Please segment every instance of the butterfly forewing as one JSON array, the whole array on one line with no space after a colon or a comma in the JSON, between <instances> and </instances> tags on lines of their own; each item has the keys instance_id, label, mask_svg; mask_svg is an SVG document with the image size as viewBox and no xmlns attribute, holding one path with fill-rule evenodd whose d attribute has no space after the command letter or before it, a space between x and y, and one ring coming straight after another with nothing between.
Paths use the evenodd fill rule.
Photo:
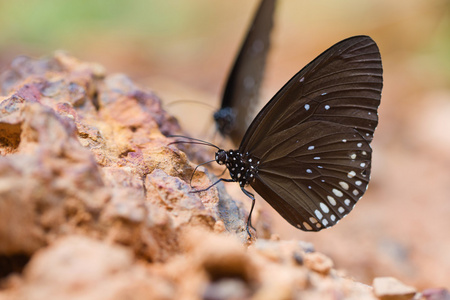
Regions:
<instances>
[{"instance_id":1,"label":"butterfly forewing","mask_svg":"<svg viewBox=\"0 0 450 300\"><path fill-rule=\"evenodd\" d=\"M267 54L270 47L270 33L273 26L273 16L276 0L262 0L231 71L223 93L221 110L215 113L215 118L217 126L222 135L229 136L236 145L239 144L246 130L256 114L255 110L257 106L259 91L263 77Z\"/></svg>"},{"instance_id":2,"label":"butterfly forewing","mask_svg":"<svg viewBox=\"0 0 450 300\"><path fill-rule=\"evenodd\" d=\"M267 136L284 130L305 122L314 120L331 122L355 128L370 142L378 120L376 112L380 102L382 85L382 72L381 59L378 48L374 41L369 36L357 36L339 42L324 52L293 77L272 99L260 112L249 127L240 145L240 150L252 152L252 148L261 143Z\"/></svg>"},{"instance_id":3,"label":"butterfly forewing","mask_svg":"<svg viewBox=\"0 0 450 300\"><path fill-rule=\"evenodd\" d=\"M366 190L370 178L371 158L370 143L378 121L377 110L380 102L382 85L382 70L381 59L378 48L370 37L358 36L343 41L331 47L293 77L272 99L261 111L250 126L246 133L239 149L241 153L249 153L260 161L256 178L250 185L289 222L300 229L317 231L335 224L350 211Z\"/></svg>"}]
</instances>

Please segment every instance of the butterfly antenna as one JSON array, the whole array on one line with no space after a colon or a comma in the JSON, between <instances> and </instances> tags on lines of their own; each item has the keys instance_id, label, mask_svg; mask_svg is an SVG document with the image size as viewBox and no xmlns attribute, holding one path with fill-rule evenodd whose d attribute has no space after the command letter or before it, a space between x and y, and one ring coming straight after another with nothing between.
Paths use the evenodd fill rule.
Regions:
<instances>
[{"instance_id":1,"label":"butterfly antenna","mask_svg":"<svg viewBox=\"0 0 450 300\"><path fill-rule=\"evenodd\" d=\"M210 136L211 128L214 128L214 132L216 132L217 131L216 126L217 125L212 123L214 123L213 118L208 118L208 122L206 127L202 130L202 136ZM214 141L215 141L214 136L214 134L211 140Z\"/></svg>"},{"instance_id":2,"label":"butterfly antenna","mask_svg":"<svg viewBox=\"0 0 450 300\"><path fill-rule=\"evenodd\" d=\"M217 150L221 150L219 147L211 143L198 139L180 135L167 135L167 137L172 138L182 138L190 140L188 141L175 141L168 144L168 145L177 144L189 143L190 144L196 144L208 146L216 148Z\"/></svg>"},{"instance_id":3,"label":"butterfly antenna","mask_svg":"<svg viewBox=\"0 0 450 300\"><path fill-rule=\"evenodd\" d=\"M215 111L217 108L207 103L202 102L202 101L186 99L182 99L180 100L176 100L165 104L166 108L167 107L177 104L189 103L193 103L205 106L209 108L213 111Z\"/></svg>"}]
</instances>

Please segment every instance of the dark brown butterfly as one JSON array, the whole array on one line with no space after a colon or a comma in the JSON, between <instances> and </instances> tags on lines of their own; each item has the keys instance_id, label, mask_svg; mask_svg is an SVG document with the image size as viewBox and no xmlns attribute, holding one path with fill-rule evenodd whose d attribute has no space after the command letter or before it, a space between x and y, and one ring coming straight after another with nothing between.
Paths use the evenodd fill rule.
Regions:
<instances>
[{"instance_id":1,"label":"dark brown butterfly","mask_svg":"<svg viewBox=\"0 0 450 300\"><path fill-rule=\"evenodd\" d=\"M349 213L357 202L365 192L370 178L372 150L370 146L378 120L377 110L380 103L382 86L382 66L380 52L375 42L369 36L356 36L341 41L324 52L305 67L286 83L257 115L247 130L238 149L226 151L218 148L215 157L216 162L228 168L231 179L220 179L211 186L221 181L233 181L238 182L243 192L252 199L252 205L247 224L247 233L251 224L251 215L255 202L255 197L244 188L249 185L271 205L284 219L297 228L307 231L317 231L332 226Z\"/></svg>"},{"instance_id":2,"label":"dark brown butterfly","mask_svg":"<svg viewBox=\"0 0 450 300\"><path fill-rule=\"evenodd\" d=\"M273 17L276 0L262 0L256 13L229 75L222 96L221 109L214 114L214 118L217 128L221 135L230 137L234 144L238 145L256 113L255 108L258 102L259 91L263 77L267 56L270 46L270 33L273 26Z\"/></svg>"}]
</instances>

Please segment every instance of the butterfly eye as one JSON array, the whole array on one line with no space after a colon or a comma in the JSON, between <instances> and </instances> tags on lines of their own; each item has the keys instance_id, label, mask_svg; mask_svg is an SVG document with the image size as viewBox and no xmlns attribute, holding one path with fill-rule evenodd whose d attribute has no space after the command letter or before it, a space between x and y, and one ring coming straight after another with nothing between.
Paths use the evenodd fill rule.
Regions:
<instances>
[{"instance_id":1,"label":"butterfly eye","mask_svg":"<svg viewBox=\"0 0 450 300\"><path fill-rule=\"evenodd\" d=\"M220 151L216 152L215 159L218 164L221 165L225 164L228 160L228 156L226 151L222 150L218 150Z\"/></svg>"}]
</instances>

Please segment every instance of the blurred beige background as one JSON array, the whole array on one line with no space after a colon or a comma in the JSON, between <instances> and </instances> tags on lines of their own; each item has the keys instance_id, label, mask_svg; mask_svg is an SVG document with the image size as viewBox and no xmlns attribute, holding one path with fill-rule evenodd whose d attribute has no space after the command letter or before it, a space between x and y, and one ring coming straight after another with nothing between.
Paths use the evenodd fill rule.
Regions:
<instances>
[{"instance_id":1,"label":"blurred beige background","mask_svg":"<svg viewBox=\"0 0 450 300\"><path fill-rule=\"evenodd\" d=\"M300 239L313 242L318 250L335 259L338 269L344 269L358 280L368 283L376 276L395 276L405 282L420 287L450 287L450 2L446 0L340 0L279 0L272 37L273 44L262 92L261 106L294 74L329 46L347 37L362 34L369 35L379 44L384 66L384 87L380 111L380 123L375 135L372 179L368 191L351 214L334 227L318 233L304 233L293 228L258 198L257 207L272 217L275 232L285 239ZM83 60L99 62L110 72L124 72L142 85L154 90L166 103L186 98L203 101L217 107L223 83L257 4L256 0L232 0L222 1L200 0L102 0L67 1L47 0L0 0L0 70L5 69L11 60L18 55L45 56L61 48ZM192 103L168 106L169 111L177 115L193 137L209 138L213 124L208 118L212 110ZM246 198L230 184L226 186L237 197Z\"/></svg>"}]
</instances>

